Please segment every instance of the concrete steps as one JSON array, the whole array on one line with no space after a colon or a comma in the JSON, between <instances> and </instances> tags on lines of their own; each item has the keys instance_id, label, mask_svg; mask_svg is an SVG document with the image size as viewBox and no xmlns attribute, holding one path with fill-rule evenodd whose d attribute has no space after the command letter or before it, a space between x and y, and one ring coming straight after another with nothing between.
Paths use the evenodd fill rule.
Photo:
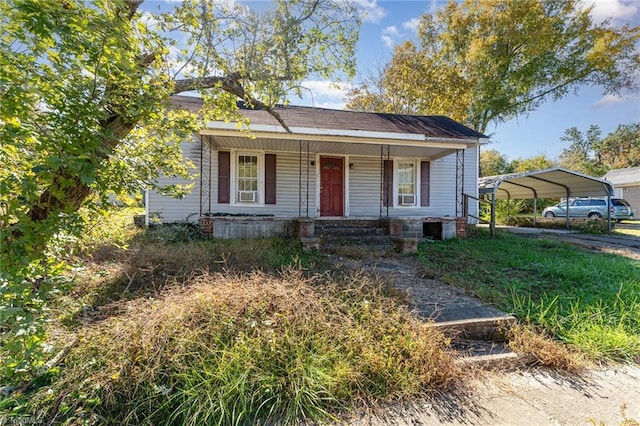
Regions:
<instances>
[{"instance_id":1,"label":"concrete steps","mask_svg":"<svg viewBox=\"0 0 640 426\"><path fill-rule=\"evenodd\" d=\"M441 322L437 322L433 325L451 339L451 349L456 351L460 356L457 361L459 364L469 366L473 365L485 368L507 368L516 364L519 360L518 356L508 348L504 335L505 330L517 322L515 317L509 315L500 317L484 318L475 318Z\"/></svg>"},{"instance_id":2,"label":"concrete steps","mask_svg":"<svg viewBox=\"0 0 640 426\"><path fill-rule=\"evenodd\" d=\"M387 235L385 226L378 220L348 219L340 220L315 220L315 236L321 238L321 244L325 249L339 246L360 247L368 249L385 250L393 248Z\"/></svg>"}]
</instances>

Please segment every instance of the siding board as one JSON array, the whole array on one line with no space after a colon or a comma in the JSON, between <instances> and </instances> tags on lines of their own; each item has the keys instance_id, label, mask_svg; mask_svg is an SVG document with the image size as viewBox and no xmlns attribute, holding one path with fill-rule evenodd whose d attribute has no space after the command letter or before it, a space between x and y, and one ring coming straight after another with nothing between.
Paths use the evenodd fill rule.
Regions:
<instances>
[{"instance_id":1,"label":"siding board","mask_svg":"<svg viewBox=\"0 0 640 426\"><path fill-rule=\"evenodd\" d=\"M213 213L248 214L266 214L278 217L319 216L316 204L317 184L317 164L312 165L304 158L301 172L299 152L276 152L275 171L275 189L277 196L276 204L269 204L250 206L231 203L218 203L219 184L217 176L220 151L213 151L212 156L211 209ZM195 166L189 179L179 179L162 177L157 181L161 185L181 183L193 185L193 190L182 199L166 197L154 191L149 191L148 204L150 214L159 216L165 222L188 221L197 221L200 209L200 143L183 143L184 155L193 161ZM349 162L354 164L353 169L347 169L348 177L348 212L351 217L379 217L381 210L381 165L379 157L349 156ZM421 216L455 216L455 154L430 161L429 206L409 207L389 207L389 217ZM464 192L477 197L477 147L471 147L465 151L465 175ZM470 212L477 216L477 203L471 201ZM311 158L315 159L316 152L311 152ZM383 206L382 211L384 217L387 209ZM265 203L269 196L265 192ZM265 163L269 160L265 154Z\"/></svg>"}]
</instances>

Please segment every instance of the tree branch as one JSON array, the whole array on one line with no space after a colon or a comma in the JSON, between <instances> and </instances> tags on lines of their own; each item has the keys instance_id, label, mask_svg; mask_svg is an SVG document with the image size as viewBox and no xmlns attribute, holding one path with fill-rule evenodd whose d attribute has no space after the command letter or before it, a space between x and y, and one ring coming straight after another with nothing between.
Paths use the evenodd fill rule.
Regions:
<instances>
[{"instance_id":1,"label":"tree branch","mask_svg":"<svg viewBox=\"0 0 640 426\"><path fill-rule=\"evenodd\" d=\"M293 133L279 114L270 106L264 103L247 93L240 82L242 76L238 73L233 73L226 76L213 76L197 78L182 79L174 80L175 84L173 94L178 94L186 91L211 88L219 88L244 100L253 105L266 111L275 118L287 133Z\"/></svg>"}]
</instances>

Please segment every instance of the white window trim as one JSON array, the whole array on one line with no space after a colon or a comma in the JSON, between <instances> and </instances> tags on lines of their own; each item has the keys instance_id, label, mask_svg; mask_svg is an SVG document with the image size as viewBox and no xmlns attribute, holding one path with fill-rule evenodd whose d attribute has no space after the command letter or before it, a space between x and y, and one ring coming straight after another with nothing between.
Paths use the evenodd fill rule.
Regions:
<instances>
[{"instance_id":1,"label":"white window trim","mask_svg":"<svg viewBox=\"0 0 640 426\"><path fill-rule=\"evenodd\" d=\"M265 179L264 161L265 153L264 151L247 150L231 150L230 173L230 195L231 193L230 205L246 207L260 207L264 206ZM237 200L237 171L238 157L242 155L253 156L257 156L258 162L258 188L257 195L258 199L255 203L241 202Z\"/></svg>"},{"instance_id":2,"label":"white window trim","mask_svg":"<svg viewBox=\"0 0 640 426\"><path fill-rule=\"evenodd\" d=\"M420 208L420 169L420 160L413 157L409 158L393 158L393 208L412 209ZM414 165L414 205L401 205L399 201L399 163L410 163Z\"/></svg>"}]
</instances>

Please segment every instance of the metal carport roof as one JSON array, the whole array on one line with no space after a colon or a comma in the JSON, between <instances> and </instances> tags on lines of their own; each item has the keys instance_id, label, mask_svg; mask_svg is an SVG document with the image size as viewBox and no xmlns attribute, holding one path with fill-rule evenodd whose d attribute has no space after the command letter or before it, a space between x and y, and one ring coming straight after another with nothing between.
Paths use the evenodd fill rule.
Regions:
<instances>
[{"instance_id":1,"label":"metal carport roof","mask_svg":"<svg viewBox=\"0 0 640 426\"><path fill-rule=\"evenodd\" d=\"M497 199L527 199L609 196L613 195L613 185L608 181L558 167L543 170L485 177L479 178L479 194L494 194Z\"/></svg>"},{"instance_id":2,"label":"metal carport roof","mask_svg":"<svg viewBox=\"0 0 640 426\"><path fill-rule=\"evenodd\" d=\"M601 196L611 197L613 193L613 184L605 180L558 167L543 170L486 177L479 178L479 194L492 194L491 234L495 227L495 199L534 199L534 227L536 222L537 199L544 198L596 197ZM567 228L570 228L570 219L567 214L566 218ZM611 219L608 215L609 230L611 228Z\"/></svg>"}]
</instances>

